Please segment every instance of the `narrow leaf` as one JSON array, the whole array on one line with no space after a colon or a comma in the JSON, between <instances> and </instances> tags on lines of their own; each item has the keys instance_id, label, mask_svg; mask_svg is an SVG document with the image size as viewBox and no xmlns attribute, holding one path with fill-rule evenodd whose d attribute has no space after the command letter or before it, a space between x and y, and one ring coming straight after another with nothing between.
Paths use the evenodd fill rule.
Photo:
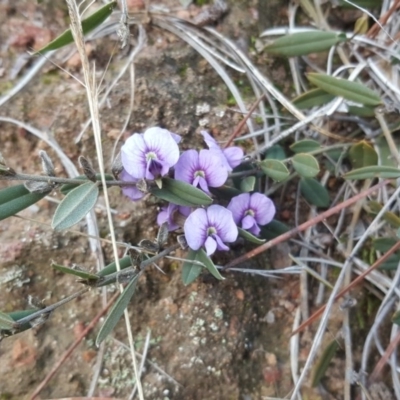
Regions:
<instances>
[{"instance_id":1,"label":"narrow leaf","mask_svg":"<svg viewBox=\"0 0 400 400\"><path fill-rule=\"evenodd\" d=\"M349 150L349 158L353 168L356 169L365 167L370 166L376 166L378 162L378 156L376 152L372 146L368 143L363 140L351 146Z\"/></svg>"},{"instance_id":2,"label":"narrow leaf","mask_svg":"<svg viewBox=\"0 0 400 400\"><path fill-rule=\"evenodd\" d=\"M239 227L238 226L239 236L248 241L254 243L258 245L265 243L265 239L261 239L255 236L249 232Z\"/></svg>"},{"instance_id":3,"label":"narrow leaf","mask_svg":"<svg viewBox=\"0 0 400 400\"><path fill-rule=\"evenodd\" d=\"M323 186L316 180L312 178L301 178L300 183L300 189L302 194L309 203L314 205L318 207L322 207L325 208L329 206L330 201L329 194L326 188Z\"/></svg>"},{"instance_id":4,"label":"narrow leaf","mask_svg":"<svg viewBox=\"0 0 400 400\"><path fill-rule=\"evenodd\" d=\"M116 1L112 1L101 8L94 13L90 16L82 21L82 30L84 34L89 32L97 27L109 17L112 13L117 3ZM42 54L48 51L57 49L65 46L73 42L73 38L72 33L70 28L63 33L47 45L40 49L34 54Z\"/></svg>"},{"instance_id":5,"label":"narrow leaf","mask_svg":"<svg viewBox=\"0 0 400 400\"><path fill-rule=\"evenodd\" d=\"M14 322L15 322L9 315L0 311L0 330L12 330L14 326Z\"/></svg>"},{"instance_id":6,"label":"narrow leaf","mask_svg":"<svg viewBox=\"0 0 400 400\"><path fill-rule=\"evenodd\" d=\"M339 347L338 340L333 340L326 348L323 352L319 360L315 365L313 375L312 383L312 387L316 387L324 376L328 368L331 361Z\"/></svg>"},{"instance_id":7,"label":"narrow leaf","mask_svg":"<svg viewBox=\"0 0 400 400\"><path fill-rule=\"evenodd\" d=\"M328 50L335 45L346 40L346 36L332 32L318 31L311 31L309 32L302 32L282 37L276 40L271 44L266 46L264 49L267 53L285 56L289 57L305 55L312 53L315 53Z\"/></svg>"},{"instance_id":8,"label":"narrow leaf","mask_svg":"<svg viewBox=\"0 0 400 400\"><path fill-rule=\"evenodd\" d=\"M352 179L360 180L364 179L381 178L391 178L395 179L400 177L400 169L394 167L382 166L371 166L367 167L356 169L349 172L344 175L344 178L354 180Z\"/></svg>"},{"instance_id":9,"label":"narrow leaf","mask_svg":"<svg viewBox=\"0 0 400 400\"><path fill-rule=\"evenodd\" d=\"M265 175L269 176L269 177L278 182L285 180L290 174L287 168L281 161L270 159L265 159L259 164L261 168Z\"/></svg>"},{"instance_id":10,"label":"narrow leaf","mask_svg":"<svg viewBox=\"0 0 400 400\"><path fill-rule=\"evenodd\" d=\"M199 276L201 272L203 267L200 265L192 263L192 261L200 261L196 258L198 257L198 252L190 249L187 255L186 260L183 265L182 268L182 280L184 285L188 285L194 281Z\"/></svg>"},{"instance_id":11,"label":"narrow leaf","mask_svg":"<svg viewBox=\"0 0 400 400\"><path fill-rule=\"evenodd\" d=\"M117 270L116 266L116 262L112 262L106 266L96 274L97 276L102 277L115 273ZM120 268L122 270L127 268L131 266L132 264L132 259L130 256L126 256L118 260L120 261L119 262Z\"/></svg>"},{"instance_id":12,"label":"narrow leaf","mask_svg":"<svg viewBox=\"0 0 400 400\"><path fill-rule=\"evenodd\" d=\"M312 89L298 96L292 100L293 103L297 108L302 110L310 108L327 104L335 98L335 96L321 89L317 88L318 89Z\"/></svg>"},{"instance_id":13,"label":"narrow leaf","mask_svg":"<svg viewBox=\"0 0 400 400\"><path fill-rule=\"evenodd\" d=\"M31 193L22 185L17 185L15 186L0 190L0 220L5 219L29 207L45 197L49 193Z\"/></svg>"},{"instance_id":14,"label":"narrow leaf","mask_svg":"<svg viewBox=\"0 0 400 400\"><path fill-rule=\"evenodd\" d=\"M54 230L61 230L69 228L80 221L95 205L98 197L99 191L97 183L87 182L72 190L62 201L57 208L52 221L52 226Z\"/></svg>"},{"instance_id":15,"label":"narrow leaf","mask_svg":"<svg viewBox=\"0 0 400 400\"><path fill-rule=\"evenodd\" d=\"M308 154L303 153L299 153L294 156L292 160L293 165L294 169L298 172L300 176L307 178L313 178L319 173L320 169L318 162L314 157Z\"/></svg>"},{"instance_id":16,"label":"narrow leaf","mask_svg":"<svg viewBox=\"0 0 400 400\"><path fill-rule=\"evenodd\" d=\"M97 280L100 278L99 277L93 274L83 271L76 269L71 268L61 265L52 262L51 267L54 269L64 273L73 275L83 279L90 280Z\"/></svg>"},{"instance_id":17,"label":"narrow leaf","mask_svg":"<svg viewBox=\"0 0 400 400\"><path fill-rule=\"evenodd\" d=\"M317 141L310 139L306 139L293 143L290 147L290 149L295 153L306 153L311 152L317 150L321 148L321 145Z\"/></svg>"},{"instance_id":18,"label":"narrow leaf","mask_svg":"<svg viewBox=\"0 0 400 400\"><path fill-rule=\"evenodd\" d=\"M183 206L187 206L191 207L204 205L208 205L212 203L212 199L208 195L202 191L185 182L176 180L169 178L162 178L162 189L155 188L151 188L150 192L157 197L172 203Z\"/></svg>"},{"instance_id":19,"label":"narrow leaf","mask_svg":"<svg viewBox=\"0 0 400 400\"><path fill-rule=\"evenodd\" d=\"M340 96L348 100L367 105L376 106L382 103L379 95L374 91L368 88L364 84L349 81L345 79L333 77L325 74L315 73L309 73L307 76L310 82L329 93L338 96Z\"/></svg>"},{"instance_id":20,"label":"narrow leaf","mask_svg":"<svg viewBox=\"0 0 400 400\"><path fill-rule=\"evenodd\" d=\"M117 324L123 314L129 303L135 291L138 278L139 275L136 275L126 287L113 306L106 318L104 323L100 329L96 339L96 345L99 346L104 340L113 330Z\"/></svg>"},{"instance_id":21,"label":"narrow leaf","mask_svg":"<svg viewBox=\"0 0 400 400\"><path fill-rule=\"evenodd\" d=\"M69 193L72 190L81 185L82 184L69 183L65 184L61 187L60 192L65 195ZM76 177L73 179L78 179L84 181L81 183L84 183L88 181L88 179L86 175L81 175ZM106 173L105 178L106 181L112 180L115 178L111 175L107 174ZM101 173L100 175L99 173L95 175L96 179L96 181L101 181Z\"/></svg>"},{"instance_id":22,"label":"narrow leaf","mask_svg":"<svg viewBox=\"0 0 400 400\"><path fill-rule=\"evenodd\" d=\"M255 176L248 176L241 181L241 185L240 185L242 192L249 192L253 191L255 186L256 180Z\"/></svg>"},{"instance_id":23,"label":"narrow leaf","mask_svg":"<svg viewBox=\"0 0 400 400\"><path fill-rule=\"evenodd\" d=\"M197 256L197 260L203 263L208 270L216 279L220 280L224 280L226 278L223 278L216 267L211 259L206 253L203 249L201 249L197 251L198 255Z\"/></svg>"}]
</instances>

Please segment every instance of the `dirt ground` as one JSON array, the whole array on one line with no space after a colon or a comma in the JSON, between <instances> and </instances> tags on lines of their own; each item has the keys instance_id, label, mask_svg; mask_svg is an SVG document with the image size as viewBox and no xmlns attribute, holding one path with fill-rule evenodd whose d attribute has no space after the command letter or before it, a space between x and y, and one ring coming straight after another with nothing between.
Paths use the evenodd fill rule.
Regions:
<instances>
[{"instance_id":1,"label":"dirt ground","mask_svg":"<svg viewBox=\"0 0 400 400\"><path fill-rule=\"evenodd\" d=\"M220 282L206 275L187 287L182 284L179 264L161 263L166 275L150 268L141 279L129 310L136 345L140 353L147 333L152 332L149 351L142 378L145 399L260 399L264 396L285 397L293 387L290 370L289 341L298 300L299 285L297 276L274 280L248 274L225 273L226 281ZM179 39L151 26L147 26L148 44L135 63L135 104L130 110L129 74L125 75L109 96L108 102L101 112L104 153L108 161L114 142L130 111L131 115L124 137L154 125L162 126L183 136L183 148L200 144L199 133L203 126L219 138L227 138L242 117L231 109L227 89L204 59ZM20 214L33 220L13 218L0 222L0 310L7 312L28 307L28 296L34 296L49 304L77 291L81 287L72 278L50 269L51 260L67 265L77 264L91 270L95 263L86 238L74 232L56 233L48 226L57 204L45 199ZM102 308L101 290L94 291L57 310L44 325L2 341L0 345L0 399L27 399L78 334ZM0 108L0 116L15 118L53 136L76 166L79 155L87 156L96 164L93 138L88 130L78 144L74 142L88 116L85 91L77 82L54 65L47 63L24 90ZM33 62L23 58L29 48L39 48L67 27L67 10L63 1L20 1L0 1L0 94L4 94ZM87 395L99 352L94 343L99 327L96 327L67 360L59 372L43 389L39 398L48 399ZM107 339L95 396L127 399L133 387L133 374L129 351L120 342L127 343L125 325L121 319L112 338ZM0 122L1 152L9 165L19 172L40 173L39 149L49 151L60 175L64 174L62 166L54 152L27 131L13 124ZM110 190L118 240L137 243L144 238L153 239L156 231L156 204L152 199L134 204L121 196L118 188ZM217 28L238 43L248 43L259 33L260 24L271 23L257 17L257 12L268 4L250 1L230 1L231 11ZM90 60L95 61L99 80L104 75L104 87L112 81L127 55L127 50L119 50L116 34L88 44ZM266 269L276 262L285 263L285 247L280 256L266 254L254 261L253 267ZM61 66L79 78L81 74L76 55L67 59L55 58ZM331 393L340 393L342 362L339 358L331 371L336 387L331 387ZM99 206L96 210L102 237L108 236L104 209ZM335 398L310 388L307 399ZM304 361L312 336L307 332L303 338L304 350L299 361ZM276 64L270 74L285 80L285 69ZM221 263L243 253L243 248L238 248L222 258ZM105 262L112 262L111 247L104 245ZM179 8L179 0L159 2ZM285 18L283 3L276 18ZM206 113L196 112L205 103L209 109ZM284 206L277 204L278 219ZM82 222L77 229L85 233L85 226ZM132 28L132 43L137 31ZM112 53L111 65L105 70ZM54 198L62 198L58 193L53 193ZM115 288L106 293L110 298ZM153 367L157 365L165 374Z\"/></svg>"}]
</instances>

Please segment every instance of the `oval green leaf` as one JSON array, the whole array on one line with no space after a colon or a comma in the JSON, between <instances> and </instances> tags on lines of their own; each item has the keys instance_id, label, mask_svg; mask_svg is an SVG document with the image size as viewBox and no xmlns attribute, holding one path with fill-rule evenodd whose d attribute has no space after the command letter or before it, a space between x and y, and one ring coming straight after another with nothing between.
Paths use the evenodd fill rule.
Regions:
<instances>
[{"instance_id":1,"label":"oval green leaf","mask_svg":"<svg viewBox=\"0 0 400 400\"><path fill-rule=\"evenodd\" d=\"M198 252L191 249L188 252L186 259L182 267L182 280L184 285L188 285L194 281L199 276L201 272L203 267L200 265L194 263L191 261L200 261L196 258L198 257Z\"/></svg>"},{"instance_id":2,"label":"oval green leaf","mask_svg":"<svg viewBox=\"0 0 400 400\"><path fill-rule=\"evenodd\" d=\"M261 227L260 237L261 237L267 240L271 240L289 231L290 229L287 225L281 222L274 219L270 223L266 225Z\"/></svg>"},{"instance_id":3,"label":"oval green leaf","mask_svg":"<svg viewBox=\"0 0 400 400\"><path fill-rule=\"evenodd\" d=\"M212 203L212 199L206 194L202 191L185 182L176 180L169 178L162 178L162 189L152 188L150 191L152 194L159 198L178 205L192 207L204 205L208 205Z\"/></svg>"},{"instance_id":4,"label":"oval green leaf","mask_svg":"<svg viewBox=\"0 0 400 400\"><path fill-rule=\"evenodd\" d=\"M319 173L320 169L318 162L314 157L308 154L304 153L300 153L295 155L292 159L294 169L298 172L300 176L307 178L313 178Z\"/></svg>"},{"instance_id":5,"label":"oval green leaf","mask_svg":"<svg viewBox=\"0 0 400 400\"><path fill-rule=\"evenodd\" d=\"M278 182L285 180L290 174L286 166L281 161L270 159L266 159L259 163L260 167L264 173L266 175L274 180Z\"/></svg>"},{"instance_id":6,"label":"oval green leaf","mask_svg":"<svg viewBox=\"0 0 400 400\"><path fill-rule=\"evenodd\" d=\"M342 97L348 100L367 105L376 106L382 103L379 94L360 83L349 81L345 79L333 77L325 74L315 73L308 73L307 77L311 83L331 94Z\"/></svg>"},{"instance_id":7,"label":"oval green leaf","mask_svg":"<svg viewBox=\"0 0 400 400\"><path fill-rule=\"evenodd\" d=\"M238 226L239 236L248 241L255 244L260 245L264 243L265 243L265 239L261 239L255 236L249 232L239 227Z\"/></svg>"},{"instance_id":8,"label":"oval green leaf","mask_svg":"<svg viewBox=\"0 0 400 400\"><path fill-rule=\"evenodd\" d=\"M110 311L106 318L104 323L101 328L97 336L96 341L96 345L99 346L104 340L113 330L117 324L123 314L129 303L135 291L137 282L139 274L131 280L117 300Z\"/></svg>"},{"instance_id":9,"label":"oval green leaf","mask_svg":"<svg viewBox=\"0 0 400 400\"><path fill-rule=\"evenodd\" d=\"M94 13L87 18L82 21L82 30L84 34L89 32L97 27L109 17L112 13L117 3L116 1L112 1L102 7ZM34 54L42 54L48 51L53 50L63 47L73 42L73 38L72 33L70 28L63 33L47 45L40 49Z\"/></svg>"},{"instance_id":10,"label":"oval green leaf","mask_svg":"<svg viewBox=\"0 0 400 400\"><path fill-rule=\"evenodd\" d=\"M23 184L0 190L0 220L5 219L29 207L45 197L49 192L41 193L31 193L27 190Z\"/></svg>"},{"instance_id":11,"label":"oval green leaf","mask_svg":"<svg viewBox=\"0 0 400 400\"><path fill-rule=\"evenodd\" d=\"M264 49L267 53L290 57L310 54L328 50L333 46L345 40L344 36L333 32L317 31L312 31L308 32L302 32L285 36L278 39L269 45L267 45Z\"/></svg>"},{"instance_id":12,"label":"oval green leaf","mask_svg":"<svg viewBox=\"0 0 400 400\"><path fill-rule=\"evenodd\" d=\"M80 221L95 205L99 194L98 183L87 182L72 190L61 202L57 208L52 221L52 228L58 231L69 228Z\"/></svg>"},{"instance_id":13,"label":"oval green leaf","mask_svg":"<svg viewBox=\"0 0 400 400\"><path fill-rule=\"evenodd\" d=\"M335 96L321 89L317 88L318 89L312 89L298 96L291 101L297 108L302 110L310 108L327 104L335 98Z\"/></svg>"},{"instance_id":14,"label":"oval green leaf","mask_svg":"<svg viewBox=\"0 0 400 400\"><path fill-rule=\"evenodd\" d=\"M255 185L256 181L256 177L254 176L248 176L241 181L240 187L242 192L250 192L254 190Z\"/></svg>"},{"instance_id":15,"label":"oval green leaf","mask_svg":"<svg viewBox=\"0 0 400 400\"><path fill-rule=\"evenodd\" d=\"M306 139L293 143L290 147L290 149L295 153L306 153L315 151L321 148L321 145L317 141L310 139Z\"/></svg>"},{"instance_id":16,"label":"oval green leaf","mask_svg":"<svg viewBox=\"0 0 400 400\"><path fill-rule=\"evenodd\" d=\"M394 167L382 166L369 166L371 167L366 167L353 170L345 174L344 177L345 179L358 180L366 179L379 178L395 179L400 177L400 169Z\"/></svg>"},{"instance_id":17,"label":"oval green leaf","mask_svg":"<svg viewBox=\"0 0 400 400\"><path fill-rule=\"evenodd\" d=\"M266 153L265 154L264 159L268 159L279 160L281 161L286 159L287 157L286 151L285 150L281 145L277 144L276 144L271 147L272 148L267 149Z\"/></svg>"},{"instance_id":18,"label":"oval green leaf","mask_svg":"<svg viewBox=\"0 0 400 400\"><path fill-rule=\"evenodd\" d=\"M378 162L378 156L375 150L370 144L363 140L351 146L349 150L349 158L353 168L357 169L369 166L376 166Z\"/></svg>"},{"instance_id":19,"label":"oval green leaf","mask_svg":"<svg viewBox=\"0 0 400 400\"><path fill-rule=\"evenodd\" d=\"M309 203L319 207L325 208L329 206L330 201L329 194L326 188L323 186L316 180L312 178L303 178L303 176L300 180L300 189L302 194Z\"/></svg>"}]
</instances>

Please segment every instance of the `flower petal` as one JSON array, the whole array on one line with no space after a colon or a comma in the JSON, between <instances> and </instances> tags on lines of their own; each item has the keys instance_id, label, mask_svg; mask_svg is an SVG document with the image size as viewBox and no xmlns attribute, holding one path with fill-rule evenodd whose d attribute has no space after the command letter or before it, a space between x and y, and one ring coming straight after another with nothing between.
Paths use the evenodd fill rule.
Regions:
<instances>
[{"instance_id":1,"label":"flower petal","mask_svg":"<svg viewBox=\"0 0 400 400\"><path fill-rule=\"evenodd\" d=\"M208 236L205 242L205 247L207 255L209 256L213 254L217 248L217 243L213 237L212 236Z\"/></svg>"},{"instance_id":2,"label":"flower petal","mask_svg":"<svg viewBox=\"0 0 400 400\"><path fill-rule=\"evenodd\" d=\"M145 142L147 147L147 152L152 151L156 153L159 160L163 161L170 167L174 166L177 162L179 158L179 149L177 143L171 135L171 134L168 130L156 127L154 127L146 130L143 136Z\"/></svg>"},{"instance_id":3,"label":"flower petal","mask_svg":"<svg viewBox=\"0 0 400 400\"><path fill-rule=\"evenodd\" d=\"M198 163L199 155L196 150L189 150L182 153L175 167L175 179L183 181L188 183L193 184L195 171L198 169Z\"/></svg>"},{"instance_id":4,"label":"flower petal","mask_svg":"<svg viewBox=\"0 0 400 400\"><path fill-rule=\"evenodd\" d=\"M194 250L200 249L204 244L206 240L208 224L207 214L204 209L197 209L193 212L192 212L186 220L184 226L184 231L185 237L189 247Z\"/></svg>"},{"instance_id":5,"label":"flower petal","mask_svg":"<svg viewBox=\"0 0 400 400\"><path fill-rule=\"evenodd\" d=\"M220 147L214 138L206 131L201 131L201 135L202 135L205 142L210 150L220 150Z\"/></svg>"},{"instance_id":6,"label":"flower petal","mask_svg":"<svg viewBox=\"0 0 400 400\"><path fill-rule=\"evenodd\" d=\"M231 211L219 205L213 205L207 208L208 224L209 228L212 226L216 228L217 234L223 242L234 242L237 238L238 234L238 230L234 220Z\"/></svg>"},{"instance_id":7,"label":"flower petal","mask_svg":"<svg viewBox=\"0 0 400 400\"><path fill-rule=\"evenodd\" d=\"M124 168L131 177L135 179L142 179L145 177L146 167L146 160L145 156L146 146L142 135L135 133L127 139L121 149L121 161Z\"/></svg>"},{"instance_id":8,"label":"flower petal","mask_svg":"<svg viewBox=\"0 0 400 400\"><path fill-rule=\"evenodd\" d=\"M229 251L229 247L222 242L221 238L217 235L213 235L213 237L215 240L217 244L217 249L223 251Z\"/></svg>"},{"instance_id":9,"label":"flower petal","mask_svg":"<svg viewBox=\"0 0 400 400\"><path fill-rule=\"evenodd\" d=\"M146 193L144 193L135 187L137 186L122 186L122 190L123 194L132 200L138 200L144 197ZM130 174L129 176L128 172L124 169L120 172L119 177L122 181L131 182L135 182L138 180L134 179Z\"/></svg>"},{"instance_id":10,"label":"flower petal","mask_svg":"<svg viewBox=\"0 0 400 400\"><path fill-rule=\"evenodd\" d=\"M243 229L248 230L252 228L256 223L256 222L253 216L249 215L247 215L242 219L241 224Z\"/></svg>"},{"instance_id":11,"label":"flower petal","mask_svg":"<svg viewBox=\"0 0 400 400\"><path fill-rule=\"evenodd\" d=\"M228 171L224 165L223 158L216 155L217 154L210 150L201 150L199 154L199 166L201 170L205 172L205 178L207 182L209 187L218 187L223 185L226 181L228 177Z\"/></svg>"},{"instance_id":12,"label":"flower petal","mask_svg":"<svg viewBox=\"0 0 400 400\"><path fill-rule=\"evenodd\" d=\"M241 162L243 158L244 154L243 150L240 147L234 146L227 148L223 150L223 153L229 165L232 169L239 165Z\"/></svg>"},{"instance_id":13,"label":"flower petal","mask_svg":"<svg viewBox=\"0 0 400 400\"><path fill-rule=\"evenodd\" d=\"M240 224L243 218L244 218L245 212L249 209L250 205L250 194L248 193L243 193L239 195L234 197L233 197L227 207L227 209L231 211L233 215L233 218L236 224Z\"/></svg>"},{"instance_id":14,"label":"flower petal","mask_svg":"<svg viewBox=\"0 0 400 400\"><path fill-rule=\"evenodd\" d=\"M264 195L260 193L252 193L250 200L250 207L255 213L255 219L259 225L264 225L272 221L273 217L275 216L276 210L275 206L271 199Z\"/></svg>"}]
</instances>

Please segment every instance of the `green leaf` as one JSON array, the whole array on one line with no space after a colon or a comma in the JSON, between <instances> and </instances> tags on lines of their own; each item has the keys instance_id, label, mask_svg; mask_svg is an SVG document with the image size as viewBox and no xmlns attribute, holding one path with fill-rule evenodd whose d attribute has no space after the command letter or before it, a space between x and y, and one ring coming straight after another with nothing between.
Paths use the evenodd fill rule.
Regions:
<instances>
[{"instance_id":1,"label":"green leaf","mask_svg":"<svg viewBox=\"0 0 400 400\"><path fill-rule=\"evenodd\" d=\"M233 187L232 187L224 185L218 188L209 188L211 193L220 199L224 200L229 201L234 197L242 193L241 192L241 191Z\"/></svg>"},{"instance_id":2,"label":"green leaf","mask_svg":"<svg viewBox=\"0 0 400 400\"><path fill-rule=\"evenodd\" d=\"M264 49L267 53L285 56L289 57L305 55L312 53L315 53L328 50L335 45L346 40L346 36L332 32L318 31L311 31L309 32L302 32L282 37L276 40L271 44L266 46Z\"/></svg>"},{"instance_id":3,"label":"green leaf","mask_svg":"<svg viewBox=\"0 0 400 400\"><path fill-rule=\"evenodd\" d=\"M162 178L162 189L152 188L150 191L152 194L159 198L178 205L192 207L204 205L208 205L212 203L212 199L206 194L204 192L185 182L176 180L169 178Z\"/></svg>"},{"instance_id":4,"label":"green leaf","mask_svg":"<svg viewBox=\"0 0 400 400\"><path fill-rule=\"evenodd\" d=\"M394 179L400 177L400 171L398 168L385 166L369 166L371 167L366 167L353 170L345 174L344 173L344 178L354 180L352 179L360 180L364 179L381 178L392 178Z\"/></svg>"},{"instance_id":5,"label":"green leaf","mask_svg":"<svg viewBox=\"0 0 400 400\"><path fill-rule=\"evenodd\" d=\"M266 159L259 163L260 167L261 168L265 175L269 176L269 177L278 182L285 180L290 174L287 168L281 161L270 159Z\"/></svg>"},{"instance_id":6,"label":"green leaf","mask_svg":"<svg viewBox=\"0 0 400 400\"><path fill-rule=\"evenodd\" d=\"M400 227L400 218L394 213L390 211L385 211L382 217L386 222L387 222L395 229L399 229ZM367 207L368 207L370 212L375 215L379 213L383 206L378 202L374 201L370 201L367 203Z\"/></svg>"},{"instance_id":7,"label":"green leaf","mask_svg":"<svg viewBox=\"0 0 400 400\"><path fill-rule=\"evenodd\" d=\"M362 8L368 8L366 9L376 8L380 8L382 5L382 0L351 0L351 2L348 2L344 0L339 0L339 5L344 8L353 8L354 10L355 6L353 5L357 5Z\"/></svg>"},{"instance_id":8,"label":"green leaf","mask_svg":"<svg viewBox=\"0 0 400 400\"><path fill-rule=\"evenodd\" d=\"M383 166L393 167L397 167L397 163L395 159L393 157L391 153L390 148L386 139L384 135L381 135L375 139L375 144L379 155L380 165ZM400 150L400 146L397 135L392 135L394 142L395 140L396 147L398 151Z\"/></svg>"},{"instance_id":9,"label":"green leaf","mask_svg":"<svg viewBox=\"0 0 400 400\"><path fill-rule=\"evenodd\" d=\"M312 89L298 96L291 101L297 108L301 110L310 108L327 104L335 98L335 96L326 92L326 91L316 88L318 89Z\"/></svg>"},{"instance_id":10,"label":"green leaf","mask_svg":"<svg viewBox=\"0 0 400 400\"><path fill-rule=\"evenodd\" d=\"M307 178L313 178L319 173L320 169L318 162L314 157L308 154L304 153L299 153L292 158L292 162L294 169L298 172L300 176Z\"/></svg>"},{"instance_id":11,"label":"green leaf","mask_svg":"<svg viewBox=\"0 0 400 400\"><path fill-rule=\"evenodd\" d=\"M100 278L99 277L93 274L83 271L66 267L62 265L57 264L53 262L52 261L51 266L52 268L59 271L64 273L73 275L83 279L92 280L97 280Z\"/></svg>"},{"instance_id":12,"label":"green leaf","mask_svg":"<svg viewBox=\"0 0 400 400\"><path fill-rule=\"evenodd\" d=\"M255 176L249 176L243 179L242 179L240 187L241 187L242 192L249 192L253 191L255 186L256 180Z\"/></svg>"},{"instance_id":13,"label":"green leaf","mask_svg":"<svg viewBox=\"0 0 400 400\"><path fill-rule=\"evenodd\" d=\"M337 339L333 339L323 352L320 358L314 366L312 382L312 387L318 386L321 380L325 375L330 363L335 355L339 347L339 343L338 343Z\"/></svg>"},{"instance_id":14,"label":"green leaf","mask_svg":"<svg viewBox=\"0 0 400 400\"><path fill-rule=\"evenodd\" d=\"M31 315L32 314L37 312L38 310L37 308L33 308L33 309L26 310L22 310L14 311L7 314L16 322L21 319Z\"/></svg>"},{"instance_id":15,"label":"green leaf","mask_svg":"<svg viewBox=\"0 0 400 400\"><path fill-rule=\"evenodd\" d=\"M99 346L104 340L113 330L117 324L123 314L129 303L135 291L139 275L138 274L131 280L117 300L110 311L106 318L104 323L100 329L96 339L96 345Z\"/></svg>"},{"instance_id":16,"label":"green leaf","mask_svg":"<svg viewBox=\"0 0 400 400\"><path fill-rule=\"evenodd\" d=\"M279 144L275 144L266 151L265 154L264 159L270 159L277 160L281 161L286 159L287 157L285 149L280 145Z\"/></svg>"},{"instance_id":17,"label":"green leaf","mask_svg":"<svg viewBox=\"0 0 400 400\"><path fill-rule=\"evenodd\" d=\"M96 276L103 277L114 273L117 271L116 262L114 261L106 266L96 274ZM120 261L119 262L120 268L122 270L132 266L132 259L130 256L126 256L118 260Z\"/></svg>"},{"instance_id":18,"label":"green leaf","mask_svg":"<svg viewBox=\"0 0 400 400\"><path fill-rule=\"evenodd\" d=\"M270 223L266 225L261 227L260 237L261 237L267 240L271 240L289 231L290 229L287 225L281 222L274 219Z\"/></svg>"},{"instance_id":19,"label":"green leaf","mask_svg":"<svg viewBox=\"0 0 400 400\"><path fill-rule=\"evenodd\" d=\"M65 184L60 188L60 192L65 195L67 194L72 190L79 186L80 186L80 184L72 183L67 183L69 184ZM86 175L81 175L76 177L73 179L78 179L83 181L83 183L88 182L90 182ZM114 180L114 176L107 174L105 174L105 180L108 181ZM96 181L97 181L101 182L101 174L99 173L97 174L96 175Z\"/></svg>"},{"instance_id":20,"label":"green leaf","mask_svg":"<svg viewBox=\"0 0 400 400\"><path fill-rule=\"evenodd\" d=\"M34 204L45 197L51 190L46 193L31 193L27 190L23 184L14 186L4 189L0 190L0 220L5 219L25 209Z\"/></svg>"},{"instance_id":21,"label":"green leaf","mask_svg":"<svg viewBox=\"0 0 400 400\"><path fill-rule=\"evenodd\" d=\"M182 280L184 285L188 285L194 281L199 276L202 271L203 266L196 264L192 263L192 261L199 261L198 258L198 252L191 249L190 249L187 255L186 260L183 265L182 268Z\"/></svg>"},{"instance_id":22,"label":"green leaf","mask_svg":"<svg viewBox=\"0 0 400 400\"><path fill-rule=\"evenodd\" d=\"M243 229L238 227L239 235L239 236L248 241L254 243L258 245L265 243L265 239L261 239L255 236L249 232Z\"/></svg>"},{"instance_id":23,"label":"green leaf","mask_svg":"<svg viewBox=\"0 0 400 400\"><path fill-rule=\"evenodd\" d=\"M307 153L312 152L321 148L321 145L317 141L310 139L306 139L293 143L290 147L290 149L295 153Z\"/></svg>"},{"instance_id":24,"label":"green leaf","mask_svg":"<svg viewBox=\"0 0 400 400\"><path fill-rule=\"evenodd\" d=\"M15 327L14 326L15 321L7 314L0 311L0 330L11 330Z\"/></svg>"},{"instance_id":25,"label":"green leaf","mask_svg":"<svg viewBox=\"0 0 400 400\"><path fill-rule=\"evenodd\" d=\"M53 229L58 231L69 228L80 221L95 205L99 194L98 184L93 182L87 182L72 190L61 202L57 208L52 221L52 225Z\"/></svg>"},{"instance_id":26,"label":"green leaf","mask_svg":"<svg viewBox=\"0 0 400 400\"><path fill-rule=\"evenodd\" d=\"M216 279L220 280L224 280L226 278L223 278L216 267L211 259L202 248L197 251L197 260L203 263L208 270Z\"/></svg>"},{"instance_id":27,"label":"green leaf","mask_svg":"<svg viewBox=\"0 0 400 400\"><path fill-rule=\"evenodd\" d=\"M368 88L364 84L349 81L345 79L333 77L325 74L315 73L308 73L307 77L311 83L331 94L342 97L348 100L367 105L376 106L382 103L379 95L374 91Z\"/></svg>"},{"instance_id":28,"label":"green leaf","mask_svg":"<svg viewBox=\"0 0 400 400\"><path fill-rule=\"evenodd\" d=\"M377 165L378 161L378 156L376 152L372 146L368 143L363 140L351 146L349 150L349 158L353 168L356 169L365 167L369 166L373 166Z\"/></svg>"},{"instance_id":29,"label":"green leaf","mask_svg":"<svg viewBox=\"0 0 400 400\"><path fill-rule=\"evenodd\" d=\"M87 18L82 21L82 30L84 34L89 32L97 27L109 17L112 13L117 3L116 1L112 1L101 8ZM40 49L34 54L42 54L48 51L53 50L63 47L73 42L73 38L72 33L70 28L63 33L47 45Z\"/></svg>"},{"instance_id":30,"label":"green leaf","mask_svg":"<svg viewBox=\"0 0 400 400\"><path fill-rule=\"evenodd\" d=\"M364 117L366 118L371 117L375 117L375 111L374 107L368 106L359 107L359 106L348 105L348 114L354 116Z\"/></svg>"},{"instance_id":31,"label":"green leaf","mask_svg":"<svg viewBox=\"0 0 400 400\"><path fill-rule=\"evenodd\" d=\"M392 322L397 325L400 325L400 310L398 311L396 311L393 315L391 319Z\"/></svg>"},{"instance_id":32,"label":"green leaf","mask_svg":"<svg viewBox=\"0 0 400 400\"><path fill-rule=\"evenodd\" d=\"M323 186L316 180L312 178L306 178L302 177L300 180L300 189L302 194L309 203L319 207L325 208L329 206L330 201L329 194L326 188Z\"/></svg>"}]
</instances>

